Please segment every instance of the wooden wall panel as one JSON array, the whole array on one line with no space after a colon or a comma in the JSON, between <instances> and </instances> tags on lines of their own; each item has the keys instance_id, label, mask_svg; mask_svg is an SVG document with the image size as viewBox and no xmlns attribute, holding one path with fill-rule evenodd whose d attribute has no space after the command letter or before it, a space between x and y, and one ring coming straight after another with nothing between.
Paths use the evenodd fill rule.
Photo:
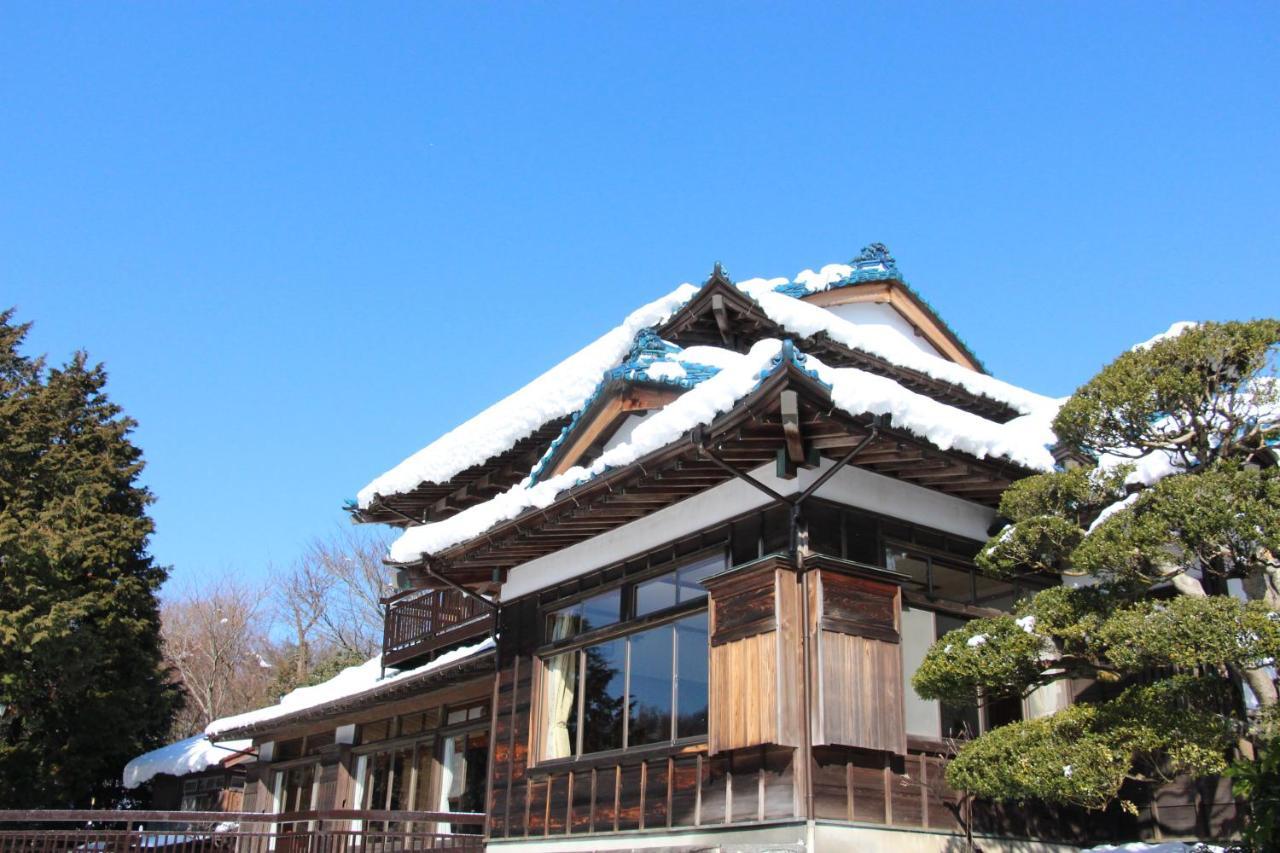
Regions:
<instances>
[{"instance_id":1,"label":"wooden wall panel","mask_svg":"<svg viewBox=\"0 0 1280 853\"><path fill-rule=\"evenodd\" d=\"M572 774L571 786L572 796L570 807L570 817L568 827L569 833L582 833L591 831L592 827L591 823L592 817L591 809L592 803L592 771L577 771Z\"/></svg>"},{"instance_id":2,"label":"wooden wall panel","mask_svg":"<svg viewBox=\"0 0 1280 853\"><path fill-rule=\"evenodd\" d=\"M712 753L776 742L780 736L778 716L779 687L778 682L778 636L775 631L743 638L711 649L709 687L711 703L709 746Z\"/></svg>"},{"instance_id":3,"label":"wooden wall panel","mask_svg":"<svg viewBox=\"0 0 1280 853\"><path fill-rule=\"evenodd\" d=\"M700 820L697 813L699 789L702 783L702 760L700 756L678 758L673 761L671 803L670 809L671 825L677 827L692 826Z\"/></svg>"},{"instance_id":4,"label":"wooden wall panel","mask_svg":"<svg viewBox=\"0 0 1280 853\"><path fill-rule=\"evenodd\" d=\"M814 745L839 745L887 751L905 755L906 745L901 660L898 643L823 630L819 631L816 651L818 680Z\"/></svg>"},{"instance_id":5,"label":"wooden wall panel","mask_svg":"<svg viewBox=\"0 0 1280 853\"><path fill-rule=\"evenodd\" d=\"M848 757L846 769L852 806L853 820L862 822L887 823L886 803L885 756L878 754L854 753Z\"/></svg>"}]
</instances>

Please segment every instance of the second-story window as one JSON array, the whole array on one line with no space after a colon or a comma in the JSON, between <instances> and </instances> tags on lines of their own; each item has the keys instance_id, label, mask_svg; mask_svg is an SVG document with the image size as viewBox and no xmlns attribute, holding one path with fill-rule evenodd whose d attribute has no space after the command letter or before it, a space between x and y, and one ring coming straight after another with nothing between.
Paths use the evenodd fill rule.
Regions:
<instances>
[{"instance_id":1,"label":"second-story window","mask_svg":"<svg viewBox=\"0 0 1280 853\"><path fill-rule=\"evenodd\" d=\"M719 552L685 562L662 574L621 586L547 613L545 639L551 644L542 657L540 756L545 761L704 737L707 731L707 680L708 656L706 594L699 580L726 568L725 553Z\"/></svg>"}]
</instances>

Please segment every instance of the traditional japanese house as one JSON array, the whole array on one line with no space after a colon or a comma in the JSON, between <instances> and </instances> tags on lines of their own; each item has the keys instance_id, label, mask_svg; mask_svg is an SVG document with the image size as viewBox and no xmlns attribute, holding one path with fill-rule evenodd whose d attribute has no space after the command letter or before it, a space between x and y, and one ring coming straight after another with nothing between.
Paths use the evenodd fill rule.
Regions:
<instances>
[{"instance_id":1,"label":"traditional japanese house","mask_svg":"<svg viewBox=\"0 0 1280 853\"><path fill-rule=\"evenodd\" d=\"M403 528L389 555L405 587L481 597L497 616L486 826L491 849L613 849L784 844L806 849L942 850L968 827L992 850L1006 840L1024 850L1088 833L1076 815L969 802L946 787L942 773L955 741L1008 721L1052 712L1073 698L1061 685L1019 701L956 709L917 697L909 682L930 643L969 618L1005 611L1045 579L993 579L976 570L971 558L995 529L998 498L1011 481L1055 466L1050 425L1057 402L990 377L970 350L903 280L885 247L873 244L853 261L783 279L733 282L719 266L702 286L687 285L637 311L603 337L369 484L353 509L356 519ZM1123 830L1133 837L1153 819L1150 809Z\"/></svg>"},{"instance_id":2,"label":"traditional japanese house","mask_svg":"<svg viewBox=\"0 0 1280 853\"><path fill-rule=\"evenodd\" d=\"M1182 793L1130 816L1091 817L970 801L946 786L942 773L957 740L1011 720L1052 712L1074 698L1062 684L1019 701L955 708L917 697L909 682L930 643L965 620L1004 611L1046 579L993 579L974 569L973 556L999 525L994 508L1010 482L1055 466L1050 425L1058 402L997 380L903 279L885 247L873 244L853 261L783 279L734 281L718 266L702 286L686 285L632 313L620 326L368 484L351 510L358 521L402 528L388 555L403 592L388 601L383 655L325 685L295 692L276 707L214 723L211 736L252 738L258 760L247 773L245 808L259 812L338 808L484 811L488 847L537 850L686 849L945 850L970 830L986 849L1053 850L1057 841L1166 832L1218 832L1231 810L1222 788Z\"/></svg>"}]
</instances>

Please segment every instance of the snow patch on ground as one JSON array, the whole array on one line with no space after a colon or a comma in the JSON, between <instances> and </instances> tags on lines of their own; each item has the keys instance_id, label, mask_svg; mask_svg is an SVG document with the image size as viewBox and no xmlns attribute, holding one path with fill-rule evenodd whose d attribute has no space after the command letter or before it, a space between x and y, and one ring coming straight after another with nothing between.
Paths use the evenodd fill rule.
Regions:
<instances>
[{"instance_id":1,"label":"snow patch on ground","mask_svg":"<svg viewBox=\"0 0 1280 853\"><path fill-rule=\"evenodd\" d=\"M285 695L278 704L213 721L205 729L206 736L215 737L222 733L275 719L342 699L407 678L438 670L493 648L495 639L487 638L481 642L449 651L426 664L412 669L398 670L389 667L384 678L381 671L380 657L375 657L360 665L346 668L333 678L314 686L299 688Z\"/></svg>"},{"instance_id":2,"label":"snow patch on ground","mask_svg":"<svg viewBox=\"0 0 1280 853\"><path fill-rule=\"evenodd\" d=\"M212 742L202 735L197 735L143 754L133 759L125 766L122 776L123 786L127 789L134 789L161 774L177 776L200 772L223 761L235 754L252 748L252 739Z\"/></svg>"}]
</instances>

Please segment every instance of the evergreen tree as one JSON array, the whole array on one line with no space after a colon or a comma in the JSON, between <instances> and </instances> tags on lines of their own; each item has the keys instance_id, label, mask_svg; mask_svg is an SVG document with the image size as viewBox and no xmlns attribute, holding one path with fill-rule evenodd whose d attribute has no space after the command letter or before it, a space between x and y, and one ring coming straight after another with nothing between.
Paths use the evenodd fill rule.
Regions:
<instances>
[{"instance_id":1,"label":"evergreen tree","mask_svg":"<svg viewBox=\"0 0 1280 853\"><path fill-rule=\"evenodd\" d=\"M1095 686L1074 705L1049 716L999 727L965 744L948 769L948 783L957 788L999 800L1039 799L1099 809L1118 797L1126 779L1159 780L1178 774L1204 775L1224 772L1232 752L1255 759L1277 725L1276 657L1280 654L1280 470L1276 467L1280 422L1280 388L1275 377L1280 321L1194 325L1123 354L1077 391L1062 407L1053 425L1070 460L1063 470L1019 481L1002 497L1001 513L1010 523L981 550L977 561L987 571L1004 574L1035 572L1081 577L1079 584L1054 587L1019 603L1013 615L974 621L942 638L930 649L913 682L920 695L961 704L1024 695L1060 679L1084 679Z\"/></svg>"},{"instance_id":2,"label":"evergreen tree","mask_svg":"<svg viewBox=\"0 0 1280 853\"><path fill-rule=\"evenodd\" d=\"M178 699L162 665L156 592L167 572L154 564L145 547L154 526L145 512L152 496L136 482L143 465L140 452L128 438L134 424L105 394L105 369L89 365L82 352L58 370L20 353L29 325L12 323L12 310L0 314L0 707L0 808L83 807L111 802L124 763L160 743Z\"/></svg>"}]
</instances>

